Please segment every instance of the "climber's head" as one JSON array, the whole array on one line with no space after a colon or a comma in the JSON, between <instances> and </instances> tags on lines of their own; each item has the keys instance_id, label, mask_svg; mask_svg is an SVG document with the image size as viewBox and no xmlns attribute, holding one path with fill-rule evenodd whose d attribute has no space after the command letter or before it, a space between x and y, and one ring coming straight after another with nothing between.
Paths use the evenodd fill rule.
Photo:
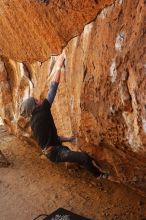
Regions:
<instances>
[{"instance_id":1,"label":"climber's head","mask_svg":"<svg viewBox=\"0 0 146 220\"><path fill-rule=\"evenodd\" d=\"M30 97L28 98L22 102L20 109L20 114L25 117L27 117L31 116L31 115L33 111L37 106L36 99L34 97Z\"/></svg>"}]
</instances>

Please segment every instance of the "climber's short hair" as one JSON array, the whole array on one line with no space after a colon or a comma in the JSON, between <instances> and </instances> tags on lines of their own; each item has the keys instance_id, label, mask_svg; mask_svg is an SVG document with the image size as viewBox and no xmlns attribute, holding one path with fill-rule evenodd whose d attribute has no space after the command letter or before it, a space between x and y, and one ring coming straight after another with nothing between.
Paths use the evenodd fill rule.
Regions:
<instances>
[{"instance_id":1,"label":"climber's short hair","mask_svg":"<svg viewBox=\"0 0 146 220\"><path fill-rule=\"evenodd\" d=\"M23 117L27 117L31 116L31 115L33 111L36 107L35 97L34 99L34 97L30 97L28 98L22 102L22 103L20 107L20 115L25 116Z\"/></svg>"}]
</instances>

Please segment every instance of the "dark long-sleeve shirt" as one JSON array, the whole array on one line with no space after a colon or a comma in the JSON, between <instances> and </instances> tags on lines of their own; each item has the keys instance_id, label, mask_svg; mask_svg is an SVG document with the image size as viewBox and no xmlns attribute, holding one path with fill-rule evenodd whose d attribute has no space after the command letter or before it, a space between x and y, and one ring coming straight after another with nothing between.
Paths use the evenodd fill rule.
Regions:
<instances>
[{"instance_id":1,"label":"dark long-sleeve shirt","mask_svg":"<svg viewBox=\"0 0 146 220\"><path fill-rule=\"evenodd\" d=\"M45 98L41 106L38 107L33 111L30 123L33 134L37 142L40 146L43 149L48 146L55 146L60 144L60 142L58 136L56 127L50 110L51 106L48 100L46 99Z\"/></svg>"}]
</instances>

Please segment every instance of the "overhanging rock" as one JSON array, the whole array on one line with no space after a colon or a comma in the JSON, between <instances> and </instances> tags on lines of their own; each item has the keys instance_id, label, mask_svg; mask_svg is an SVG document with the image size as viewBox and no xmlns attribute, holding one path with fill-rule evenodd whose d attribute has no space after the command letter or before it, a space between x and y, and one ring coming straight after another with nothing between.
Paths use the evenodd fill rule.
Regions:
<instances>
[{"instance_id":1,"label":"overhanging rock","mask_svg":"<svg viewBox=\"0 0 146 220\"><path fill-rule=\"evenodd\" d=\"M35 0L2 0L0 3L0 54L8 57L15 60L28 61L30 62L35 61L43 61L47 60L50 54L56 54L60 52L62 48L66 45L69 40L82 32L84 25L94 19L99 11L107 5L114 1L110 0L104 0L100 1L90 0L71 0L73 1L65 0L50 0L47 5L45 1Z\"/></svg>"},{"instance_id":2,"label":"overhanging rock","mask_svg":"<svg viewBox=\"0 0 146 220\"><path fill-rule=\"evenodd\" d=\"M96 159L101 164L103 168L109 170L113 181L121 182L141 193L146 197L146 82L145 23L145 4L143 0L130 0L124 1L120 0L116 0L115 3L103 9L94 21L85 26L84 30L81 34L70 41L65 49L67 59L66 66L66 75L62 74L61 81L58 92L52 107L53 114L59 134L68 136L74 134L78 135L80 141L76 148L87 152ZM49 85L49 73L54 61L52 56L48 61L42 63L36 62L32 64L24 62L20 63L3 57L0 62L0 114L5 124L11 132L21 136L29 136L27 129L25 131L25 122L24 118L19 117L19 107L23 99L33 95L37 98L42 98L46 97ZM50 7L44 4L39 7ZM17 50L20 54L24 52ZM29 56L33 53L31 49ZM30 4L39 4L31 2Z\"/></svg>"}]
</instances>

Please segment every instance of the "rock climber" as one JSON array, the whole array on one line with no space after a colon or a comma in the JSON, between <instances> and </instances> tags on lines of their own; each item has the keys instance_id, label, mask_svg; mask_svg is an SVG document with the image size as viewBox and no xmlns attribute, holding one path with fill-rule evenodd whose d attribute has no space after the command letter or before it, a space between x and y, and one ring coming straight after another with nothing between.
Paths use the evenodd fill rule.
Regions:
<instances>
[{"instance_id":1,"label":"rock climber","mask_svg":"<svg viewBox=\"0 0 146 220\"><path fill-rule=\"evenodd\" d=\"M30 126L34 137L41 148L43 153L53 162L57 163L62 162L69 162L76 163L82 166L92 173L92 174L98 178L107 178L106 174L102 173L94 164L91 157L87 153L83 152L75 151L70 150L67 146L63 145L63 142L74 142L76 138L72 136L73 137L58 137L57 131L51 112L51 107L55 97L60 80L61 74L61 69L65 60L65 56L63 52L58 58L56 62L54 67L55 69L48 94L46 98L42 101L38 100L33 97L30 97L21 103L20 114L24 117L30 117Z\"/></svg>"}]
</instances>

